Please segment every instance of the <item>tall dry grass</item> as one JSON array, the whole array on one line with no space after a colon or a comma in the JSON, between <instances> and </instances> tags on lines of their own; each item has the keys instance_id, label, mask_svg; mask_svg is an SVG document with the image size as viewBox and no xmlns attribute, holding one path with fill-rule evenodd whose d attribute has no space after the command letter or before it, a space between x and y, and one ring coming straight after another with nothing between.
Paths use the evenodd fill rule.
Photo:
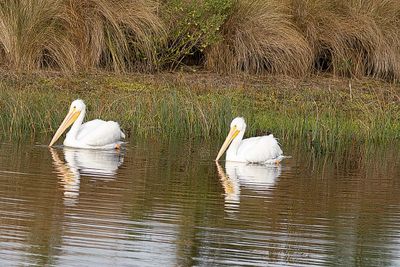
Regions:
<instances>
[{"instance_id":1,"label":"tall dry grass","mask_svg":"<svg viewBox=\"0 0 400 267\"><path fill-rule=\"evenodd\" d=\"M367 28L377 29L373 32L369 31L370 36L368 37L378 41L367 59L368 70L367 75L375 76L387 79L400 79L400 1L392 0L369 0L357 1L353 0L345 3L349 4L350 13L352 14L354 19L358 17L360 21L360 27L362 24L365 32ZM376 34L375 38L372 34Z\"/></svg>"},{"instance_id":2,"label":"tall dry grass","mask_svg":"<svg viewBox=\"0 0 400 267\"><path fill-rule=\"evenodd\" d=\"M157 13L158 4L154 1L142 0L65 0L65 12L66 20L68 20L67 29L68 34L76 49L78 65L86 69L106 68L110 70L119 72L129 70L148 70L154 67L156 52L156 45L159 39L163 39L163 28L162 23Z\"/></svg>"},{"instance_id":3,"label":"tall dry grass","mask_svg":"<svg viewBox=\"0 0 400 267\"><path fill-rule=\"evenodd\" d=\"M206 67L212 70L231 73L236 72L256 73L257 74L266 72L270 73L292 75L301 75L307 73L311 64L311 48L304 38L297 30L292 22L289 14L288 5L279 1L252 0L248 1L242 0L236 0L231 12L221 29L222 38L219 42L209 48L206 52Z\"/></svg>"},{"instance_id":4,"label":"tall dry grass","mask_svg":"<svg viewBox=\"0 0 400 267\"><path fill-rule=\"evenodd\" d=\"M56 66L64 71L69 70L73 70L76 68L75 59L75 50L71 41L65 33L65 21L62 14L63 4L61 0L10 0L0 2L0 38L1 64L6 68L29 71L48 66Z\"/></svg>"},{"instance_id":5,"label":"tall dry grass","mask_svg":"<svg viewBox=\"0 0 400 267\"><path fill-rule=\"evenodd\" d=\"M352 0L348 1L338 0L290 0L292 15L295 23L306 38L313 51L314 70L332 72L337 75L354 76L373 76L388 79L398 79L400 75L400 54L399 45L400 29L399 24L400 2L395 0Z\"/></svg>"},{"instance_id":6,"label":"tall dry grass","mask_svg":"<svg viewBox=\"0 0 400 267\"><path fill-rule=\"evenodd\" d=\"M157 2L150 0L57 0L9 0L0 2L0 34L1 60L3 65L12 69L27 71L35 70L45 67L67 71L88 70L101 68L119 72L136 68L146 70L152 67L155 60L155 45L158 37L163 34L161 21L157 15Z\"/></svg>"},{"instance_id":7,"label":"tall dry grass","mask_svg":"<svg viewBox=\"0 0 400 267\"><path fill-rule=\"evenodd\" d=\"M229 0L17 0L0 1L0 68L21 71L32 71L47 69L69 72L106 70L116 72L168 69L173 70L183 65L195 65L216 72L262 74L279 74L298 76L315 72L332 73L336 75L354 77L369 76L392 80L400 80L400 1L395 0Z\"/></svg>"}]
</instances>

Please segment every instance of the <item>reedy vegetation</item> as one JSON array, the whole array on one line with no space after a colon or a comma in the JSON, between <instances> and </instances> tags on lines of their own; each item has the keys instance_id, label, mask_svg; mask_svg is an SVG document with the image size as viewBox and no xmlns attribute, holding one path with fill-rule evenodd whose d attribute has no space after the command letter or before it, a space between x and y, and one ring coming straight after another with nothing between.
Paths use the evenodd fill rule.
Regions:
<instances>
[{"instance_id":1,"label":"reedy vegetation","mask_svg":"<svg viewBox=\"0 0 400 267\"><path fill-rule=\"evenodd\" d=\"M3 69L22 71L35 71L43 69L60 70L64 72L92 71L105 70L118 72L133 71L149 71L171 69L186 65L190 65L221 73L280 74L296 77L318 72L324 72L353 77L369 76L392 80L400 79L400 1L394 0L196 0L9 0L0 2L0 64Z\"/></svg>"},{"instance_id":2,"label":"reedy vegetation","mask_svg":"<svg viewBox=\"0 0 400 267\"><path fill-rule=\"evenodd\" d=\"M388 143L400 139L400 93L399 86L368 80L353 83L351 89L346 82L320 78L317 85L311 80L299 83L289 82L285 79L274 81L248 81L216 78L214 82L208 73L206 80L200 75L188 75L177 79L177 75L156 75L128 77L103 75L70 78L38 76L9 77L0 81L0 139L8 141L28 137L48 137L40 142L47 143L66 114L71 101L79 97L85 100L88 107L87 120L97 118L117 120L130 138L146 136L200 138L217 137L222 138L226 135L231 119L239 115L245 117L248 125L248 136L264 133L270 131L284 143L299 140L306 141L318 151L334 151L340 147L351 144L356 146L362 143Z\"/></svg>"}]
</instances>

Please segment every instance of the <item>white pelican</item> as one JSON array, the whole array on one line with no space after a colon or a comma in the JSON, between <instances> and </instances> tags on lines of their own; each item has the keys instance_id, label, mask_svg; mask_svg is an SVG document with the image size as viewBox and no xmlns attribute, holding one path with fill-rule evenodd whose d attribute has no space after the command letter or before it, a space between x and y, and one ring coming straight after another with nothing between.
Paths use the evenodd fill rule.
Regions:
<instances>
[{"instance_id":1,"label":"white pelican","mask_svg":"<svg viewBox=\"0 0 400 267\"><path fill-rule=\"evenodd\" d=\"M71 130L67 134L63 144L68 147L95 149L119 149L122 142L121 139L126 137L121 130L118 123L113 121L105 121L97 119L82 124L85 115L86 107L82 100L79 99L72 102L68 113L64 120L56 132L49 145L51 147L59 138L66 129L72 124Z\"/></svg>"},{"instance_id":2,"label":"white pelican","mask_svg":"<svg viewBox=\"0 0 400 267\"><path fill-rule=\"evenodd\" d=\"M273 163L278 164L284 158L283 153L276 139L272 134L264 136L248 138L243 140L244 132L245 134L246 124L244 118L238 117L233 119L230 126L230 131L215 160L218 161L228 147L226 155L226 161L246 162L251 163L271 164Z\"/></svg>"}]
</instances>

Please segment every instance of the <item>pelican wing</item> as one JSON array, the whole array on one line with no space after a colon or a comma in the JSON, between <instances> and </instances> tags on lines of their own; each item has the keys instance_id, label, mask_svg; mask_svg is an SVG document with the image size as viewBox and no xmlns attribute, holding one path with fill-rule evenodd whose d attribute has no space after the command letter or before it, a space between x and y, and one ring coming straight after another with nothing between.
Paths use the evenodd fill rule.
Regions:
<instances>
[{"instance_id":1,"label":"pelican wing","mask_svg":"<svg viewBox=\"0 0 400 267\"><path fill-rule=\"evenodd\" d=\"M104 146L117 143L123 138L125 137L120 128L118 123L113 121L105 121L97 119L85 123L82 125L77 138L86 144L92 146Z\"/></svg>"},{"instance_id":2,"label":"pelican wing","mask_svg":"<svg viewBox=\"0 0 400 267\"><path fill-rule=\"evenodd\" d=\"M249 162L265 162L269 160L275 159L282 155L283 153L276 138L271 134L270 135L258 137L254 137L242 140L242 141L238 149L238 155L242 155L245 160Z\"/></svg>"},{"instance_id":3,"label":"pelican wing","mask_svg":"<svg viewBox=\"0 0 400 267\"><path fill-rule=\"evenodd\" d=\"M95 119L82 124L79 130L77 137L78 140L81 139L88 134L90 134L93 130L94 129L104 123L106 123L107 122L99 119Z\"/></svg>"}]
</instances>

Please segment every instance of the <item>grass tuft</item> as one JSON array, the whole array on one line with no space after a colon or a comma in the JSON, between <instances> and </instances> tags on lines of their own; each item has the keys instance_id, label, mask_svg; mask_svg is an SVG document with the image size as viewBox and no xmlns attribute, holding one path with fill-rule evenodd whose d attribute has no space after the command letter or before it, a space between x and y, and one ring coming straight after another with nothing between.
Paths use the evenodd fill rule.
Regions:
<instances>
[{"instance_id":1,"label":"grass tuft","mask_svg":"<svg viewBox=\"0 0 400 267\"><path fill-rule=\"evenodd\" d=\"M400 9L400 2L391 0L382 1L378 0L348 1L336 0L332 1L328 0L290 0L292 14L295 23L306 38L313 52L314 69L318 71L329 72L342 76L354 76L358 77L369 76L393 80L400 78L400 62L399 37L400 32L398 16Z\"/></svg>"},{"instance_id":2,"label":"grass tuft","mask_svg":"<svg viewBox=\"0 0 400 267\"><path fill-rule=\"evenodd\" d=\"M289 15L288 6L281 2L277 1L250 0L252 1L237 0L235 3L230 14L227 19L221 27L221 31L222 37L219 42L209 48L206 53L206 67L214 71L232 73L242 72L255 74L268 73L290 75L295 76L307 73L311 65L311 49L303 36L298 32Z\"/></svg>"},{"instance_id":3,"label":"grass tuft","mask_svg":"<svg viewBox=\"0 0 400 267\"><path fill-rule=\"evenodd\" d=\"M71 41L65 34L65 21L62 16L63 4L61 0L25 0L23 1L13 0L11 1L1 1L0 6L0 48L1 60L0 64L6 69L10 69L20 71L30 71L48 67L54 67L63 71L76 70L76 66L74 58L74 47Z\"/></svg>"},{"instance_id":4,"label":"grass tuft","mask_svg":"<svg viewBox=\"0 0 400 267\"><path fill-rule=\"evenodd\" d=\"M137 0L132 1L124 0L20 0L13 0L0 2L0 62L4 68L20 71L32 71L49 68L69 72L74 72L80 70L106 69L118 72L130 70L148 70L154 67L156 51L155 45L158 38L162 38L163 33L161 20L156 13L157 4L153 1Z\"/></svg>"},{"instance_id":5,"label":"grass tuft","mask_svg":"<svg viewBox=\"0 0 400 267\"><path fill-rule=\"evenodd\" d=\"M88 70L99 68L103 68L117 72L137 70L146 71L150 70L155 67L157 39L163 39L163 26L161 21L157 14L157 2L150 0L111 0L65 0L65 6L66 13L65 18L68 23L66 26L68 35L73 43L76 50L77 62L83 69Z\"/></svg>"}]
</instances>

